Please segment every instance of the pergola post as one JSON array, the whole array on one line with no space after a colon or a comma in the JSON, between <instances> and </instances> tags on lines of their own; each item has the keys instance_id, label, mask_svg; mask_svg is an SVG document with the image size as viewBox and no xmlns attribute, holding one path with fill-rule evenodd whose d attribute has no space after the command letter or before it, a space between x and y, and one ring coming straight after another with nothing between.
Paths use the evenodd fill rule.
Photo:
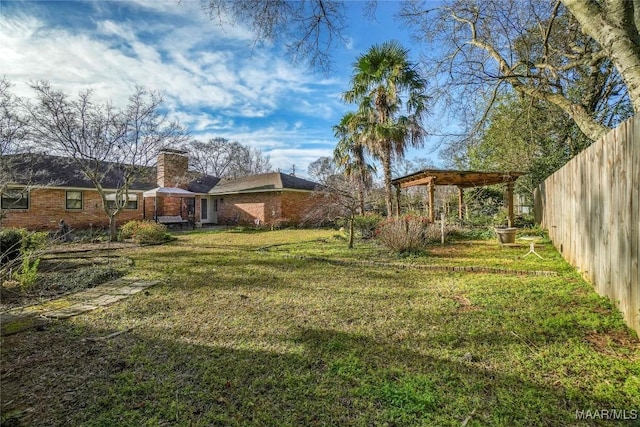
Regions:
<instances>
[{"instance_id":1,"label":"pergola post","mask_svg":"<svg viewBox=\"0 0 640 427\"><path fill-rule=\"evenodd\" d=\"M434 188L435 186L433 180L428 183L429 206L429 221L433 224L435 219L434 198Z\"/></svg>"},{"instance_id":2,"label":"pergola post","mask_svg":"<svg viewBox=\"0 0 640 427\"><path fill-rule=\"evenodd\" d=\"M506 184L506 195L508 211L508 227L512 227L515 219L514 214L514 199L513 195L514 185L513 181L511 181Z\"/></svg>"},{"instance_id":3,"label":"pergola post","mask_svg":"<svg viewBox=\"0 0 640 427\"><path fill-rule=\"evenodd\" d=\"M395 185L396 193L396 210L395 214L397 218L398 217L400 216L400 210L401 210L400 206L401 190L400 185Z\"/></svg>"},{"instance_id":4,"label":"pergola post","mask_svg":"<svg viewBox=\"0 0 640 427\"><path fill-rule=\"evenodd\" d=\"M523 172L489 172L445 170L426 169L403 177L397 178L391 182L395 185L399 185L401 189L416 186L428 185L428 217L431 222L435 222L435 210L434 195L435 185L454 185L458 187L459 205L458 217L462 219L465 213L464 200L464 188L468 188L500 184L506 184L505 198L508 206L508 215L509 225L512 226L515 221L514 214L514 200L513 202L514 181L525 173Z\"/></svg>"}]
</instances>

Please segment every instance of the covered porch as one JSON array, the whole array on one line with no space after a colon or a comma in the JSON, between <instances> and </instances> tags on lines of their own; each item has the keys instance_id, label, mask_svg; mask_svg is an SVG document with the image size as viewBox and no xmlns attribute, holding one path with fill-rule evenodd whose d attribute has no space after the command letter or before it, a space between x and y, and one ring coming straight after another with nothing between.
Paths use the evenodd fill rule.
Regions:
<instances>
[{"instance_id":1,"label":"covered porch","mask_svg":"<svg viewBox=\"0 0 640 427\"><path fill-rule=\"evenodd\" d=\"M170 224L179 224L186 223L193 225L200 220L197 214L196 205L200 198L199 194L177 187L158 187L143 193L144 201L144 218L163 223Z\"/></svg>"},{"instance_id":2,"label":"covered porch","mask_svg":"<svg viewBox=\"0 0 640 427\"><path fill-rule=\"evenodd\" d=\"M505 199L507 206L509 228L514 222L514 182L525 172L490 172L426 169L415 173L394 179L392 183L396 189L396 214L400 214L400 199L401 189L417 186L426 186L428 190L428 217L431 222L435 221L434 194L436 185L447 186L456 186L458 190L458 216L461 221L463 217L463 198L465 189L501 184L506 186Z\"/></svg>"}]
</instances>

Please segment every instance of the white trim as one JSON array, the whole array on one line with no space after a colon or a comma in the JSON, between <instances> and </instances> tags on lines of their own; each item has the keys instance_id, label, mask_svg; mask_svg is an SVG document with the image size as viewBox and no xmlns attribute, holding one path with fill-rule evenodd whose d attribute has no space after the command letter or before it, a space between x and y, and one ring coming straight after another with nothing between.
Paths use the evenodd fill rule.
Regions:
<instances>
[{"instance_id":1,"label":"white trim","mask_svg":"<svg viewBox=\"0 0 640 427\"><path fill-rule=\"evenodd\" d=\"M267 190L250 190L226 192L218 193L214 192L212 193L208 193L208 195L213 196L236 195L236 194L263 193L286 192L312 193L315 190L291 189L271 189Z\"/></svg>"},{"instance_id":2,"label":"white trim","mask_svg":"<svg viewBox=\"0 0 640 427\"><path fill-rule=\"evenodd\" d=\"M84 187L48 186L44 185L22 184L8 184L6 188L27 188L30 190L36 190L49 189L53 190L76 191L99 191L94 187ZM115 192L119 190L115 188L103 188L104 193ZM134 189L136 190L129 189L128 193L142 193L147 190Z\"/></svg>"}]
</instances>

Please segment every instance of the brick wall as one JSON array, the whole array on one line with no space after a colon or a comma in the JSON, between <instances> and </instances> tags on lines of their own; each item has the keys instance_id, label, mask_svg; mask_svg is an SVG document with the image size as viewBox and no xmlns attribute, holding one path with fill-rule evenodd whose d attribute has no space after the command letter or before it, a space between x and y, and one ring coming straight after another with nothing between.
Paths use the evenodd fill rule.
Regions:
<instances>
[{"instance_id":1,"label":"brick wall","mask_svg":"<svg viewBox=\"0 0 640 427\"><path fill-rule=\"evenodd\" d=\"M223 201L218 203L218 224L237 224L254 225L257 218L261 224L271 224L275 218L279 218L281 214L281 192L273 193L254 193L248 194L226 195L222 197Z\"/></svg>"},{"instance_id":2,"label":"brick wall","mask_svg":"<svg viewBox=\"0 0 640 427\"><path fill-rule=\"evenodd\" d=\"M307 213L313 206L313 204L319 203L321 200L315 200L311 197L312 193L308 192L284 192L282 195L282 216L283 220L288 220L291 224L296 225L302 221Z\"/></svg>"},{"instance_id":3,"label":"brick wall","mask_svg":"<svg viewBox=\"0 0 640 427\"><path fill-rule=\"evenodd\" d=\"M102 208L102 200L96 190L83 190L83 210L66 210L66 191L61 189L35 189L30 191L29 210L9 210L6 217L0 222L0 227L22 227L34 230L57 230L60 219L64 219L67 224L73 229L104 228L108 227L108 218ZM134 210L126 209L120 212L116 218L118 227L131 219L143 219L143 209L142 194L138 193L138 209Z\"/></svg>"},{"instance_id":4,"label":"brick wall","mask_svg":"<svg viewBox=\"0 0 640 427\"><path fill-rule=\"evenodd\" d=\"M188 171L188 157L183 154L176 152L171 152L163 151L158 155L157 168L157 185L160 187L177 187L186 188L186 183L185 179Z\"/></svg>"},{"instance_id":5,"label":"brick wall","mask_svg":"<svg viewBox=\"0 0 640 427\"><path fill-rule=\"evenodd\" d=\"M261 224L268 225L277 224L281 222L288 223L295 225L299 224L310 207L312 202L309 192L297 192L286 191L282 192L258 193L222 196L223 202L218 204L218 224L237 224L254 225L257 218Z\"/></svg>"}]
</instances>

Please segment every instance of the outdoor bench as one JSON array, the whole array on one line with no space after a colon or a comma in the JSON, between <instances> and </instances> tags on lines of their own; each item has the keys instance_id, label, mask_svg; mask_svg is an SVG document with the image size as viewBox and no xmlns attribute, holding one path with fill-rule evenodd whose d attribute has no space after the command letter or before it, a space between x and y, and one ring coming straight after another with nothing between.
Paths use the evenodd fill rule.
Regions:
<instances>
[{"instance_id":1,"label":"outdoor bench","mask_svg":"<svg viewBox=\"0 0 640 427\"><path fill-rule=\"evenodd\" d=\"M157 216L156 218L156 222L159 223L167 225L167 226L172 225L180 225L181 229L185 224L189 225L189 221L184 219L181 216L177 215L171 216L165 215L167 216Z\"/></svg>"}]
</instances>

